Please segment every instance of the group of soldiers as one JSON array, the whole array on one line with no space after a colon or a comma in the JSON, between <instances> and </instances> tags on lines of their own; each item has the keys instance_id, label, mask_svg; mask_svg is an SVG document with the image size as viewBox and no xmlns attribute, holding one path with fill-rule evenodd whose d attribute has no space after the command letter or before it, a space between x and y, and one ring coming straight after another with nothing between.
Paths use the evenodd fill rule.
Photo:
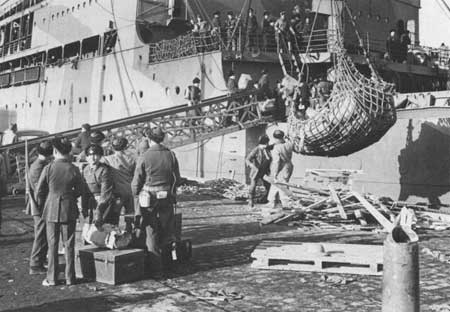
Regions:
<instances>
[{"instance_id":1,"label":"group of soldiers","mask_svg":"<svg viewBox=\"0 0 450 312\"><path fill-rule=\"evenodd\" d=\"M295 5L289 19L286 12L282 11L278 19L274 19L269 11L263 12L263 19L260 26L253 8L249 8L247 17L237 16L231 11L227 12L225 21L222 20L220 11L214 12L212 18L209 23L203 19L201 15L197 15L195 20L191 20L192 28L193 33L204 36L209 33L214 36L219 36L222 40L227 50L234 52L241 52L240 43L245 43L245 48L251 53L257 51L261 46L264 51L270 50L276 44L277 48L277 52L286 52L291 49L300 45L310 34L312 28L311 17L311 11L303 6ZM259 44L261 38L262 44Z\"/></svg>"},{"instance_id":2,"label":"group of soldiers","mask_svg":"<svg viewBox=\"0 0 450 312\"><path fill-rule=\"evenodd\" d=\"M37 148L38 156L27 172L30 189L27 198L27 213L32 215L34 219L35 235L30 260L30 274L48 274L42 285L53 286L58 284L58 247L61 236L64 247L66 264L65 273L67 286L76 283L74 265L75 227L81 211L82 220L94 225L99 229L106 223L118 226L120 214L134 214L134 223L135 233L140 233L142 243L147 251L147 264L156 272L160 271L163 265L161 258L162 249L175 240L174 206L176 199L176 188L180 180L179 166L175 154L162 144L165 137L164 131L159 128L146 129L142 138L138 144L138 158L134 157L125 151L129 145L127 139L120 137L112 140L113 154L105 157L101 141L105 138L101 132L91 131L89 124L83 124L81 133L73 144L66 137L57 137L50 141L41 143ZM79 156L77 166L72 161L73 156L71 151L79 147L82 151ZM45 269L46 255L48 259L48 267Z\"/></svg>"}]
</instances>

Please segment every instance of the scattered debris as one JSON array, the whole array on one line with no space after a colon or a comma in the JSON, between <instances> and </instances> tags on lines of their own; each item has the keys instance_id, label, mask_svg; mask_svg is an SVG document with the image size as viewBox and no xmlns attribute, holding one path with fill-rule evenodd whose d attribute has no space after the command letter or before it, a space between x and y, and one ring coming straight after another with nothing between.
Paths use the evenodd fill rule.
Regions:
<instances>
[{"instance_id":1,"label":"scattered debris","mask_svg":"<svg viewBox=\"0 0 450 312\"><path fill-rule=\"evenodd\" d=\"M240 300L244 298L244 295L234 289L223 288L225 289L213 290L211 289L199 291L195 292L191 291L190 294L196 297L201 300L211 301L215 303L222 302L227 302L236 300Z\"/></svg>"},{"instance_id":2,"label":"scattered debris","mask_svg":"<svg viewBox=\"0 0 450 312\"><path fill-rule=\"evenodd\" d=\"M348 278L345 278L339 275L334 275L328 276L330 275L322 275L320 279L320 280L331 284L335 286L342 285L346 285L355 281L357 279L346 277Z\"/></svg>"}]
</instances>

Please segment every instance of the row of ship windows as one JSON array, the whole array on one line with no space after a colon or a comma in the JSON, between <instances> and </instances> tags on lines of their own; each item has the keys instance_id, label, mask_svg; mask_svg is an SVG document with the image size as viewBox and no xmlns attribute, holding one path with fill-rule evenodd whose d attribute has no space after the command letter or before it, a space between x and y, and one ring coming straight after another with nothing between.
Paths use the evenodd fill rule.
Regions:
<instances>
[{"instance_id":1,"label":"row of ship windows","mask_svg":"<svg viewBox=\"0 0 450 312\"><path fill-rule=\"evenodd\" d=\"M103 102L106 102L109 98L109 102L113 100L113 94L109 94L109 96L107 95L103 95L102 98ZM86 97L83 98L81 97L78 98L78 103L80 104L84 103L88 103L88 98ZM59 106L64 105L68 104L67 103L66 99L60 100L62 99L58 100L58 104ZM175 86L175 92L178 96L179 95L181 90L179 86ZM138 92L139 98L143 98L144 94L143 90ZM165 89L166 95L170 95L170 88L168 87ZM51 107L53 102L50 99L48 103L50 108ZM18 109L19 108L19 104L15 104L13 108ZM136 94L133 90L131 93L131 97L132 97ZM21 108L25 108L26 103L22 103ZM8 110L10 106L6 105L5 104L5 109ZM44 103L45 102L41 101L41 107L44 107ZM32 103L27 103L30 108L32 107Z\"/></svg>"},{"instance_id":2,"label":"row of ship windows","mask_svg":"<svg viewBox=\"0 0 450 312\"><path fill-rule=\"evenodd\" d=\"M62 17L66 14L68 14L75 11L75 9L78 9L78 11L81 7L85 8L87 4L92 5L93 0L89 0L87 3L86 1L81 4L80 3L75 7L76 6L72 6L71 10L70 8L66 8L68 9L66 10L61 11L61 13L57 12L56 14L52 14L51 19L53 20L56 18ZM46 18L43 18L42 21L43 25L46 21ZM95 0L95 2L98 2L98 0Z\"/></svg>"},{"instance_id":3,"label":"row of ship windows","mask_svg":"<svg viewBox=\"0 0 450 312\"><path fill-rule=\"evenodd\" d=\"M113 94L109 94L109 97L106 95L104 95L102 96L103 100L103 102L106 102L108 98L109 98L109 102L113 100ZM81 104L84 102L84 103L88 103L88 98L86 97L83 98L81 97L78 98L78 103ZM60 100L62 99L58 100L58 104L59 106L64 105L68 104L67 103L66 99ZM143 98L144 94L143 91L139 91L139 97L142 98ZM49 107L51 107L53 102L51 101L53 100L49 100ZM17 104L14 105L15 109L18 109L19 105ZM41 107L44 107L44 103L45 102L41 101ZM21 107L24 108L26 103L22 103ZM30 108L32 107L32 103L27 103ZM6 104L5 109L8 110L9 108L8 104L7 106ZM130 94L133 96L134 95L134 91Z\"/></svg>"}]
</instances>

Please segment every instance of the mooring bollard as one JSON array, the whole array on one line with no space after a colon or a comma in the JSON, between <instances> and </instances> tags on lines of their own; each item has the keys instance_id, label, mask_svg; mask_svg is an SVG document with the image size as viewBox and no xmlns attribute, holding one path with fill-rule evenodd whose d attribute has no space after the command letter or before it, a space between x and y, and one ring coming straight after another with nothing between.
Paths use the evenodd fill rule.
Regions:
<instances>
[{"instance_id":1,"label":"mooring bollard","mask_svg":"<svg viewBox=\"0 0 450 312\"><path fill-rule=\"evenodd\" d=\"M418 238L417 234L410 229L407 229L397 225L387 237L384 243L383 278L382 312L420 312L419 284L419 267Z\"/></svg>"}]
</instances>

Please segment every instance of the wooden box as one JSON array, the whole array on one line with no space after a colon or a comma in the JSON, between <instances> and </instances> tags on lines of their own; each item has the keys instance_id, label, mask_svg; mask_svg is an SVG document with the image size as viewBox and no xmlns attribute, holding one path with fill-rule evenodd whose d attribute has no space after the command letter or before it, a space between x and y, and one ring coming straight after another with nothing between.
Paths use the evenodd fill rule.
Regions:
<instances>
[{"instance_id":1,"label":"wooden box","mask_svg":"<svg viewBox=\"0 0 450 312\"><path fill-rule=\"evenodd\" d=\"M95 252L94 256L96 277L96 281L112 285L117 285L117 284L130 282L138 280L144 275L144 250L140 249L130 249L126 250L107 250Z\"/></svg>"},{"instance_id":2,"label":"wooden box","mask_svg":"<svg viewBox=\"0 0 450 312\"><path fill-rule=\"evenodd\" d=\"M95 252L103 251L104 249L91 245L87 245L85 246L75 247L75 272L77 278L82 278L91 280L95 280L96 276L95 268L94 255Z\"/></svg>"}]
</instances>

